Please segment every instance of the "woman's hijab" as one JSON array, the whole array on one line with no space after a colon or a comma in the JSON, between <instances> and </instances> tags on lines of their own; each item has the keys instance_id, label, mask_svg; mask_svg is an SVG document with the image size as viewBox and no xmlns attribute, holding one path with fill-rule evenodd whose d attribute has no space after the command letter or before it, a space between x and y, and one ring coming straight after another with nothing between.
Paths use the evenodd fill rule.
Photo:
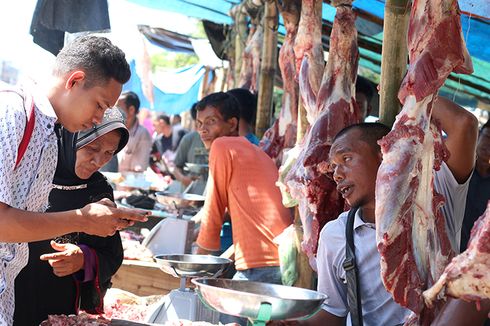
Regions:
<instances>
[{"instance_id":1,"label":"woman's hijab","mask_svg":"<svg viewBox=\"0 0 490 326\"><path fill-rule=\"evenodd\" d=\"M118 147L114 155L125 147L129 138L129 133L125 125L123 116L117 108L111 108L106 110L102 122L93 126L93 128L87 129L76 133L72 133L60 126L57 127L59 148L58 153L58 161L53 184L67 186L71 186L90 183L94 179L100 178L100 174L96 172L90 178L85 180L78 177L75 172L76 156L77 150L90 143L102 136L114 130L118 130L121 136Z\"/></svg>"}]
</instances>

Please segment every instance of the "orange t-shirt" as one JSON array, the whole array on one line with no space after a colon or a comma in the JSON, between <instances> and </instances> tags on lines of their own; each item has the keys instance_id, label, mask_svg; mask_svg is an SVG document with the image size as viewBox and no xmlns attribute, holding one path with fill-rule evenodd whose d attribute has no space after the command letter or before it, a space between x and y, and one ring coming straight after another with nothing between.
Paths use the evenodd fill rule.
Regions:
<instances>
[{"instance_id":1,"label":"orange t-shirt","mask_svg":"<svg viewBox=\"0 0 490 326\"><path fill-rule=\"evenodd\" d=\"M282 205L280 190L274 185L278 178L278 171L273 161L259 148L251 143L243 137L221 137L214 140L209 153L209 175L206 198L202 213L201 226L197 242L200 247L210 250L220 250L220 234L226 207L231 217L233 238L235 253L235 269L240 270L270 266L279 266L278 247L272 240L283 231L292 221L290 211Z\"/></svg>"}]
</instances>

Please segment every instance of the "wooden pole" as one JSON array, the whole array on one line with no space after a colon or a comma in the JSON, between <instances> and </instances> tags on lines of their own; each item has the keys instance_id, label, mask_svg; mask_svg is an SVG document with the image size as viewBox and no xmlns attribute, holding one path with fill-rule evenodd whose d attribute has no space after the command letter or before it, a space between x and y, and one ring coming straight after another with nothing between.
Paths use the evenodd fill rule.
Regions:
<instances>
[{"instance_id":1,"label":"wooden pole","mask_svg":"<svg viewBox=\"0 0 490 326\"><path fill-rule=\"evenodd\" d=\"M407 46L407 34L410 11L410 0L387 0L385 4L385 11L384 20L382 53L380 95L380 122L389 126L393 125L396 116L400 109L400 103L397 96L399 88L407 67L407 57L408 53Z\"/></svg>"},{"instance_id":2,"label":"wooden pole","mask_svg":"<svg viewBox=\"0 0 490 326\"><path fill-rule=\"evenodd\" d=\"M235 87L237 86L236 83L238 82L241 70L242 62L242 56L246 45L247 35L247 19L246 21L247 14L243 4L239 4L233 11L232 10L235 23L235 46L234 79Z\"/></svg>"},{"instance_id":3,"label":"wooden pole","mask_svg":"<svg viewBox=\"0 0 490 326\"><path fill-rule=\"evenodd\" d=\"M277 62L277 39L278 17L278 9L274 0L267 0L265 4L265 12L262 21L264 28L264 35L262 53L262 58L260 70L258 93L258 101L257 110L256 129L255 133L260 140L265 132L270 126L270 122L272 107L274 80Z\"/></svg>"}]
</instances>

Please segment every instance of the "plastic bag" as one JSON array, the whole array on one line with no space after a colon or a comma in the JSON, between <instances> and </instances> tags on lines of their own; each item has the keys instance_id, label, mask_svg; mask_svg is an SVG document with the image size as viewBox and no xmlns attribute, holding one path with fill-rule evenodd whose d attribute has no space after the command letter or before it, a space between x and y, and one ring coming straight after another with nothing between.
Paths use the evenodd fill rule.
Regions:
<instances>
[{"instance_id":1,"label":"plastic bag","mask_svg":"<svg viewBox=\"0 0 490 326\"><path fill-rule=\"evenodd\" d=\"M291 224L279 235L273 241L278 244L278 249L280 261L280 265L282 284L285 285L292 286L297 280L299 275L297 263L298 250L297 248L295 236L295 225Z\"/></svg>"}]
</instances>

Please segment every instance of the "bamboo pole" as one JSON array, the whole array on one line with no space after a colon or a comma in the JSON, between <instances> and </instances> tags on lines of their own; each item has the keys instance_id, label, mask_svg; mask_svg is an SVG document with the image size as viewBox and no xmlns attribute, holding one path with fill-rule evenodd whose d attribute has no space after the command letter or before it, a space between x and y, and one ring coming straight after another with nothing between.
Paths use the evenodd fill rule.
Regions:
<instances>
[{"instance_id":1,"label":"bamboo pole","mask_svg":"<svg viewBox=\"0 0 490 326\"><path fill-rule=\"evenodd\" d=\"M382 53L380 95L380 122L389 126L393 125L396 116L400 109L400 103L397 96L399 88L407 67L407 36L410 8L410 0L387 0L385 6L385 10L383 32L384 32L383 39Z\"/></svg>"},{"instance_id":2,"label":"bamboo pole","mask_svg":"<svg viewBox=\"0 0 490 326\"><path fill-rule=\"evenodd\" d=\"M240 75L242 63L242 56L246 45L247 35L247 23L246 16L247 18L246 12L243 6L239 5L236 11L234 16L235 24L235 61L234 63L235 67L234 72L234 76L235 88Z\"/></svg>"},{"instance_id":3,"label":"bamboo pole","mask_svg":"<svg viewBox=\"0 0 490 326\"><path fill-rule=\"evenodd\" d=\"M274 81L277 62L277 39L278 17L278 11L276 3L274 0L267 0L265 3L265 12L262 21L264 28L264 35L262 53L262 57L259 80L258 93L257 117L256 124L256 134L259 140L270 126Z\"/></svg>"}]
</instances>

